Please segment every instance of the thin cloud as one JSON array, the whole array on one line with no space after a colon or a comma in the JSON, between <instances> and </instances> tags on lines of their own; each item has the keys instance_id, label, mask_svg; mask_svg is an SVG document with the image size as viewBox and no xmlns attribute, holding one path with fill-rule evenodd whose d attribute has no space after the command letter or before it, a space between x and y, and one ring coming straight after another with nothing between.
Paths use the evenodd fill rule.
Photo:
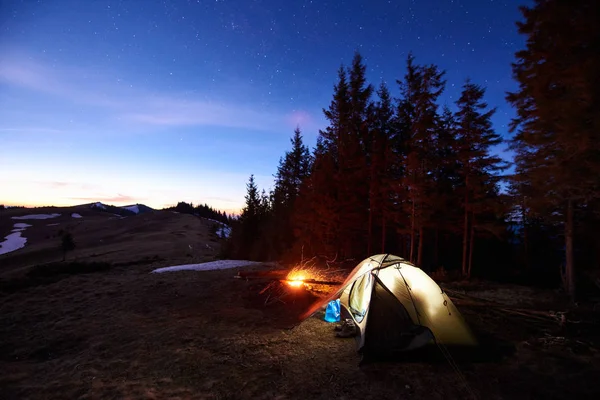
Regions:
<instances>
[{"instance_id":1,"label":"thin cloud","mask_svg":"<svg viewBox=\"0 0 600 400\"><path fill-rule=\"evenodd\" d=\"M69 66L46 67L42 64L14 56L4 58L0 63L0 81L10 85L63 98L70 101L104 108L114 120L136 125L140 127L213 126L280 132L287 129L292 129L298 124L302 125L312 123L313 119L308 112L292 110L282 111L267 111L257 106L244 105L230 101L218 102L203 100L207 97L198 92L194 97L168 93L154 93L125 84L114 85L115 79L100 75L95 71Z\"/></svg>"},{"instance_id":2,"label":"thin cloud","mask_svg":"<svg viewBox=\"0 0 600 400\"><path fill-rule=\"evenodd\" d=\"M25 133L61 133L65 132L64 130L48 128L30 127L23 127L21 128L0 128L0 133L10 133L14 132Z\"/></svg>"},{"instance_id":3,"label":"thin cloud","mask_svg":"<svg viewBox=\"0 0 600 400\"><path fill-rule=\"evenodd\" d=\"M224 104L217 104L207 101L191 101L173 98L169 99L150 100L140 105L136 111L123 114L122 118L140 123L159 126L220 126L238 128L245 128L261 130L278 130L285 122L285 117L267 112L259 111L238 105Z\"/></svg>"},{"instance_id":4,"label":"thin cloud","mask_svg":"<svg viewBox=\"0 0 600 400\"><path fill-rule=\"evenodd\" d=\"M85 197L69 197L69 199L73 200L94 202L99 201L99 202L114 203L135 203L140 201L140 199L129 195L118 194L115 196L107 196Z\"/></svg>"},{"instance_id":5,"label":"thin cloud","mask_svg":"<svg viewBox=\"0 0 600 400\"><path fill-rule=\"evenodd\" d=\"M55 189L83 190L88 191L101 189L97 186L83 183L70 182L62 181L33 181L33 183Z\"/></svg>"}]
</instances>

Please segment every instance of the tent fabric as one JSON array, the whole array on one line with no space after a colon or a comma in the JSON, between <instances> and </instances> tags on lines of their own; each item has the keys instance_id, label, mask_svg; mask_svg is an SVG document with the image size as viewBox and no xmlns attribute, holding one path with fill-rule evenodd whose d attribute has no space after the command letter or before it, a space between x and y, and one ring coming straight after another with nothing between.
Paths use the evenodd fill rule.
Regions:
<instances>
[{"instance_id":1,"label":"tent fabric","mask_svg":"<svg viewBox=\"0 0 600 400\"><path fill-rule=\"evenodd\" d=\"M342 306L353 319L360 333L357 338L358 350L369 352L382 352L398 350L411 350L433 342L449 346L473 346L478 343L458 310L440 287L423 271L400 257L387 254L378 254L364 260L355 267L338 290L322 303L309 310L305 316L311 315L329 301L339 298Z\"/></svg>"}]
</instances>

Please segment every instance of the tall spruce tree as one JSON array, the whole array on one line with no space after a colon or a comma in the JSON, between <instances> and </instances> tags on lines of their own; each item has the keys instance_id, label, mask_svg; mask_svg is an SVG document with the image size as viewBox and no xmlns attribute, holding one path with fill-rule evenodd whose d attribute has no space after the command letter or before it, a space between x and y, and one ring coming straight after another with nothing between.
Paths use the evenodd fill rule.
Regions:
<instances>
[{"instance_id":1,"label":"tall spruce tree","mask_svg":"<svg viewBox=\"0 0 600 400\"><path fill-rule=\"evenodd\" d=\"M502 139L493 129L491 119L496 110L488 108L487 103L483 100L485 92L483 88L466 80L460 97L456 102L458 109L456 116L456 120L458 136L458 159L460 163L460 175L462 179L463 205L463 237L462 272L464 276L470 277L471 273L477 216L485 212L490 205L492 194L497 193L497 184L499 180L498 172L503 168L502 159L490 153L491 147L501 143Z\"/></svg>"},{"instance_id":2,"label":"tall spruce tree","mask_svg":"<svg viewBox=\"0 0 600 400\"><path fill-rule=\"evenodd\" d=\"M434 246L432 263L435 269L439 267L440 239L440 233L444 236L457 233L458 220L456 216L456 210L460 208L460 201L457 195L457 191L460 181L459 171L457 129L455 117L451 110L446 105L437 119L436 131L434 139L434 149L432 153L432 168L431 172L434 183L433 212Z\"/></svg>"},{"instance_id":3,"label":"tall spruce tree","mask_svg":"<svg viewBox=\"0 0 600 400\"><path fill-rule=\"evenodd\" d=\"M338 253L339 209L337 202L337 171L334 151L332 150L333 144L326 139L320 134L317 139L317 143L313 153L313 160L310 174L300 187L299 196L295 204L292 216L292 223L295 239L295 254L310 256L318 255L328 257L334 256Z\"/></svg>"},{"instance_id":4,"label":"tall spruce tree","mask_svg":"<svg viewBox=\"0 0 600 400\"><path fill-rule=\"evenodd\" d=\"M263 214L264 205L261 198L253 173L246 184L247 192L245 196L245 205L240 216L238 225L240 232L236 235L237 249L236 254L240 257L245 257L249 258L252 256L257 243L261 227L261 221Z\"/></svg>"},{"instance_id":5,"label":"tall spruce tree","mask_svg":"<svg viewBox=\"0 0 600 400\"><path fill-rule=\"evenodd\" d=\"M435 65L416 66L412 54L407 57L407 71L403 81L396 81L400 85L401 93L397 114L399 134L403 136L402 142L405 147L405 152L403 156L404 166L404 183L408 201L404 202L405 212L409 217L410 225L410 240L409 259L421 266L422 261L425 229L430 219L432 211L433 184L431 178L431 157L436 127L437 109L437 100L445 88L444 72L439 70ZM416 258L414 252L418 237L418 248Z\"/></svg>"},{"instance_id":6,"label":"tall spruce tree","mask_svg":"<svg viewBox=\"0 0 600 400\"><path fill-rule=\"evenodd\" d=\"M294 235L292 223L292 216L301 187L308 177L310 172L311 164L311 156L308 147L304 145L301 132L299 127L297 127L291 140L292 149L286 152L285 156L280 161L275 178L275 186L273 192L272 208L273 212L273 230L272 235L277 237L275 248L276 254L280 255L285 251L289 251L293 244L294 239Z\"/></svg>"},{"instance_id":7,"label":"tall spruce tree","mask_svg":"<svg viewBox=\"0 0 600 400\"><path fill-rule=\"evenodd\" d=\"M343 243L347 242L348 233L343 230L342 222L346 217L341 215L348 210L345 204L348 200L343 197L348 181L345 168L348 155L348 133L350 129L350 88L345 66L341 66L338 71L338 80L334 86L334 93L333 98L328 108L323 110L325 116L329 123L325 130L320 130L314 154L314 164L311 172L310 181L303 195L303 205L301 215L297 216L298 224L303 226L305 230L305 240L310 239L311 254L330 257L339 255L342 251Z\"/></svg>"},{"instance_id":8,"label":"tall spruce tree","mask_svg":"<svg viewBox=\"0 0 600 400\"><path fill-rule=\"evenodd\" d=\"M600 87L598 76L600 69L600 25L597 20L600 13L600 2L585 0L562 1L558 0L535 0L533 7L520 7L525 20L517 23L519 32L527 37L526 48L516 53L516 61L513 65L513 75L519 84L518 90L508 94L506 99L517 108L517 117L513 120L511 130L516 133L512 142L517 168L516 180L525 183L516 185L517 190L524 187L530 192L528 207L532 214L546 219L559 218L564 231L565 245L565 261L564 284L566 290L571 296L575 296L575 228L578 213L600 198L600 101Z\"/></svg>"},{"instance_id":9,"label":"tall spruce tree","mask_svg":"<svg viewBox=\"0 0 600 400\"><path fill-rule=\"evenodd\" d=\"M349 114L346 129L340 141L339 178L339 196L338 200L342 217L340 221L340 229L342 234L340 238L341 256L348 258L362 257L368 249L368 240L367 235L369 199L369 174L372 157L372 124L373 106L371 100L373 88L366 80L366 67L360 54L355 52L351 65L348 69L349 85Z\"/></svg>"},{"instance_id":10,"label":"tall spruce tree","mask_svg":"<svg viewBox=\"0 0 600 400\"><path fill-rule=\"evenodd\" d=\"M393 156L391 143L394 133L394 107L390 93L385 83L381 83L377 92L378 100L374 107L370 164L369 195L368 249L367 253L372 255L374 230L378 220L379 221L380 237L380 252L384 254L386 245L386 235L388 228L388 220L393 219L392 186L392 164Z\"/></svg>"}]
</instances>

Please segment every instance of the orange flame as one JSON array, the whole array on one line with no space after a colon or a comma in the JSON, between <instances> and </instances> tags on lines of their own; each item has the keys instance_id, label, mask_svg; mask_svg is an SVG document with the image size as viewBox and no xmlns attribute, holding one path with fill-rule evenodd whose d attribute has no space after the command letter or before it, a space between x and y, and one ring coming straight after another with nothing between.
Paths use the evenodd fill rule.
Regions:
<instances>
[{"instance_id":1,"label":"orange flame","mask_svg":"<svg viewBox=\"0 0 600 400\"><path fill-rule=\"evenodd\" d=\"M287 278L285 282L289 285L293 287L300 287L304 284L304 280L307 279L305 273L301 270L292 270L287 276Z\"/></svg>"},{"instance_id":2,"label":"orange flame","mask_svg":"<svg viewBox=\"0 0 600 400\"><path fill-rule=\"evenodd\" d=\"M304 284L303 280L287 280L286 283L291 286L294 287L299 287L303 285Z\"/></svg>"}]
</instances>

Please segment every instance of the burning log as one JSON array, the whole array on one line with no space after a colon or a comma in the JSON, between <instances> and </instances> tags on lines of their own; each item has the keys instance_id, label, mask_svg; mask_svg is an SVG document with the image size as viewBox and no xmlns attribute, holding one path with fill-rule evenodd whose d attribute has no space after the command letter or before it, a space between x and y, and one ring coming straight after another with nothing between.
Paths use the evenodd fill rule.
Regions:
<instances>
[{"instance_id":1,"label":"burning log","mask_svg":"<svg viewBox=\"0 0 600 400\"><path fill-rule=\"evenodd\" d=\"M272 270L270 271L239 271L236 277L246 279L273 279L282 280L286 278L289 272L288 270Z\"/></svg>"},{"instance_id":2,"label":"burning log","mask_svg":"<svg viewBox=\"0 0 600 400\"><path fill-rule=\"evenodd\" d=\"M309 296L316 298L320 298L328 296L332 291L343 283L346 271L338 270L322 269L310 266L301 265L290 270L248 271L241 271L233 278L248 280L261 280L265 282L265 286L257 294L264 297L264 307L279 302L286 304L287 301L294 303Z\"/></svg>"}]
</instances>

